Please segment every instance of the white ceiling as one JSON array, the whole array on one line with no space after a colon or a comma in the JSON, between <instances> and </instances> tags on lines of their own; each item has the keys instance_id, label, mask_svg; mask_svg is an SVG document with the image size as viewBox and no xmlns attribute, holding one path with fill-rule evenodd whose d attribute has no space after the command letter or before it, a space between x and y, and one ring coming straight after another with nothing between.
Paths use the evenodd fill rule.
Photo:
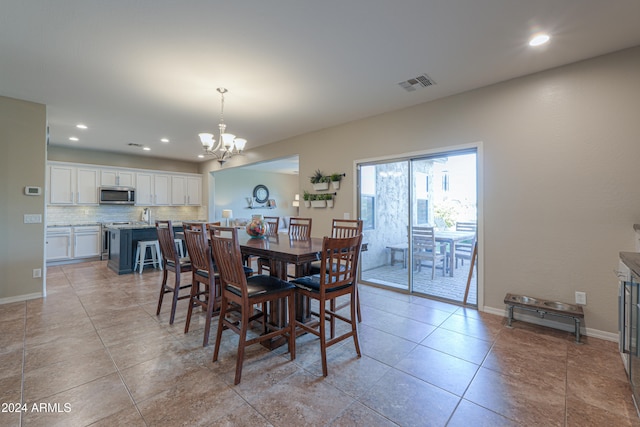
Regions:
<instances>
[{"instance_id":1,"label":"white ceiling","mask_svg":"<svg viewBox=\"0 0 640 427\"><path fill-rule=\"evenodd\" d=\"M247 149L349 121L394 110L640 44L640 0L331 0L319 1L281 0L182 0L101 1L97 0L3 0L0 15L0 95L47 104L51 144L139 154L143 151L126 145L131 142L152 148L146 155L196 161L201 150L197 133L217 130L221 102L216 87L226 87L225 118L230 132L248 139ZM437 85L407 93L397 83L426 72ZM547 31L552 37L550 44L534 50L527 45L528 38L537 31ZM77 123L87 124L88 130L75 129ZM169 144L160 143L162 136L171 139ZM79 137L79 142L68 141L71 136Z\"/></svg>"}]
</instances>

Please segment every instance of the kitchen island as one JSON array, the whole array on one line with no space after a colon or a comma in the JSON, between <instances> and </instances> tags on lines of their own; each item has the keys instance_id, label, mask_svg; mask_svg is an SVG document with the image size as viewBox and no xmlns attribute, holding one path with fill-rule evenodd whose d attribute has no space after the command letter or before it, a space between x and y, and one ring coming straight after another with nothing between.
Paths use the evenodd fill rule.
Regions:
<instances>
[{"instance_id":1,"label":"kitchen island","mask_svg":"<svg viewBox=\"0 0 640 427\"><path fill-rule=\"evenodd\" d=\"M154 240L158 239L155 225L139 224L121 224L116 225L110 225L106 228L109 233L109 253L108 268L119 274L125 274L132 273L135 262L135 253L139 241ZM178 222L173 224L174 233L183 231L182 223Z\"/></svg>"}]
</instances>

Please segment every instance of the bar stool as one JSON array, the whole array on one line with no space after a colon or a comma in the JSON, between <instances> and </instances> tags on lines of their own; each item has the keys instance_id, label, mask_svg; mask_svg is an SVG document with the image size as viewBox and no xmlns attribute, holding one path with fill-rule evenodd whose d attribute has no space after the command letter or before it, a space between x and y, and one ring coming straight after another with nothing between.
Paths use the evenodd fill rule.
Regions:
<instances>
[{"instance_id":1,"label":"bar stool","mask_svg":"<svg viewBox=\"0 0 640 427\"><path fill-rule=\"evenodd\" d=\"M145 265L151 265L158 268L162 271L162 263L159 256L160 252L159 241L157 240L151 240L147 241L139 241L136 249L134 271L139 267L139 274L142 274ZM151 253L151 258L147 259L147 249L149 249L150 255Z\"/></svg>"},{"instance_id":2,"label":"bar stool","mask_svg":"<svg viewBox=\"0 0 640 427\"><path fill-rule=\"evenodd\" d=\"M175 238L174 241L178 254L180 258L185 258L184 243L183 239L179 238Z\"/></svg>"}]
</instances>

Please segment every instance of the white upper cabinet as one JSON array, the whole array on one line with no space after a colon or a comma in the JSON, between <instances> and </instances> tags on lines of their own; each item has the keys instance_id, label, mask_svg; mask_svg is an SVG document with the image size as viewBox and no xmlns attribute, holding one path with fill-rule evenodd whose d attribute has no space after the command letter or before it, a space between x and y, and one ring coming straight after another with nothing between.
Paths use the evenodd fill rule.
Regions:
<instances>
[{"instance_id":1,"label":"white upper cabinet","mask_svg":"<svg viewBox=\"0 0 640 427\"><path fill-rule=\"evenodd\" d=\"M186 205L197 206L201 205L201 194L202 180L200 177L180 176L172 176L171 185L172 205Z\"/></svg>"},{"instance_id":2,"label":"white upper cabinet","mask_svg":"<svg viewBox=\"0 0 640 427\"><path fill-rule=\"evenodd\" d=\"M128 170L106 169L101 169L101 175L100 186L114 186L131 187L135 187L135 172Z\"/></svg>"},{"instance_id":3,"label":"white upper cabinet","mask_svg":"<svg viewBox=\"0 0 640 427\"><path fill-rule=\"evenodd\" d=\"M62 165L51 165L49 168L49 204L76 205L98 205L98 168L78 167Z\"/></svg>"},{"instance_id":4,"label":"white upper cabinet","mask_svg":"<svg viewBox=\"0 0 640 427\"><path fill-rule=\"evenodd\" d=\"M154 205L170 205L171 191L171 176L162 174L154 174Z\"/></svg>"},{"instance_id":5,"label":"white upper cabinet","mask_svg":"<svg viewBox=\"0 0 640 427\"><path fill-rule=\"evenodd\" d=\"M170 205L170 175L142 172L138 172L136 175L136 180L137 184L136 189L136 205L141 206L165 206Z\"/></svg>"},{"instance_id":6,"label":"white upper cabinet","mask_svg":"<svg viewBox=\"0 0 640 427\"><path fill-rule=\"evenodd\" d=\"M48 167L48 186L47 191L48 203L54 205L99 205L99 187L108 186L133 187L136 192L136 206L202 206L202 176L195 174L163 172L159 171L101 167L59 162L49 162Z\"/></svg>"}]
</instances>

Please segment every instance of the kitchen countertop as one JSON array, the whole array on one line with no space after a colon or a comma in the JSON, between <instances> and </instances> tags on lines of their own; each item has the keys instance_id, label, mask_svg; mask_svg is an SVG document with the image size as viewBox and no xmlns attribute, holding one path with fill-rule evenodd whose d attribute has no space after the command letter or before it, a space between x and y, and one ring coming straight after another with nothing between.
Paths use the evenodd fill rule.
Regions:
<instances>
[{"instance_id":1,"label":"kitchen countertop","mask_svg":"<svg viewBox=\"0 0 640 427\"><path fill-rule=\"evenodd\" d=\"M155 228L155 223L149 224L142 222L139 222L131 224L105 224L106 228L122 230L127 229L138 229ZM175 227L182 227L183 221L175 221L171 223ZM200 220L190 220L185 222L200 222L205 223L208 221Z\"/></svg>"},{"instance_id":2,"label":"kitchen countertop","mask_svg":"<svg viewBox=\"0 0 640 427\"><path fill-rule=\"evenodd\" d=\"M85 226L99 226L102 224L98 222L90 222L88 223L83 223L63 224L47 224L47 227L66 227Z\"/></svg>"},{"instance_id":3,"label":"kitchen countertop","mask_svg":"<svg viewBox=\"0 0 640 427\"><path fill-rule=\"evenodd\" d=\"M636 280L640 280L640 253L634 252L620 252L620 258L625 265L630 269Z\"/></svg>"}]
</instances>

